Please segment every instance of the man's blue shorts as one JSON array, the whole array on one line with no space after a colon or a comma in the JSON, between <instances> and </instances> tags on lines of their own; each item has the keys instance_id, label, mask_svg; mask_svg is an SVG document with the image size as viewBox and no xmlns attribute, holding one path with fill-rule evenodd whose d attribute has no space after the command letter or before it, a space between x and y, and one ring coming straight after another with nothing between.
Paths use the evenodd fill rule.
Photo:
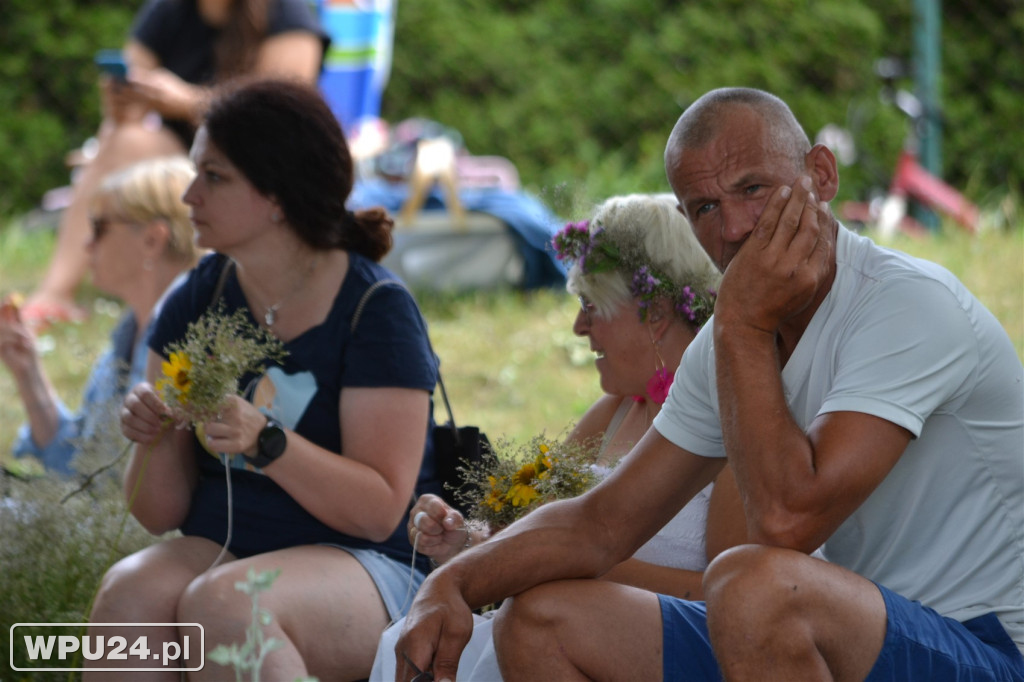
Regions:
<instances>
[{"instance_id":1,"label":"man's blue shorts","mask_svg":"<svg viewBox=\"0 0 1024 682\"><path fill-rule=\"evenodd\" d=\"M960 682L1024 682L1024 658L996 617L990 614L962 622L941 616L931 609L902 597L879 585L887 610L887 630L882 652L865 682L932 682L936 680L948 680ZM713 654L707 629L705 604L659 595L663 624L663 679L719 682L723 679Z\"/></svg>"}]
</instances>

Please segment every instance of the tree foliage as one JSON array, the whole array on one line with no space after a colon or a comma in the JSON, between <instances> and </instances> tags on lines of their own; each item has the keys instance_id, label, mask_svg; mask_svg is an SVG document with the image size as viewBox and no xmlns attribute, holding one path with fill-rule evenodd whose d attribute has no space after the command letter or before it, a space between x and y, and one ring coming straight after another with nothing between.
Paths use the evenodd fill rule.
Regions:
<instances>
[{"instance_id":1,"label":"tree foliage","mask_svg":"<svg viewBox=\"0 0 1024 682\"><path fill-rule=\"evenodd\" d=\"M568 218L582 200L620 192L667 190L660 159L667 134L681 110L706 90L727 84L767 88L787 100L812 137L828 122L853 128L862 155L857 165L843 170L841 197L865 196L872 186L884 186L904 138L905 122L899 113L879 100L880 82L872 67L882 56L912 58L914 20L911 3L876 0L688 0L397 0L394 62L382 113L391 121L420 115L459 129L472 153L505 155L516 163L524 182ZM4 0L0 5L0 175L0 210L23 209L37 202L45 189L68 182L62 156L93 133L99 118L92 54L98 49L121 44L140 0ZM976 200L998 200L1024 178L1024 158L1009 141L1016 132L1024 102L1024 76L1021 71L1024 4L1017 0L948 0L942 4L943 155L945 176Z\"/></svg>"},{"instance_id":2,"label":"tree foliage","mask_svg":"<svg viewBox=\"0 0 1024 682\"><path fill-rule=\"evenodd\" d=\"M908 60L912 58L914 22L911 4L866 0L767 0L756 4L734 0L544 0L468 0L456 4L442 0L399 1L393 73L385 99L386 117L427 116L461 129L471 152L503 154L516 161L525 180L566 213L576 193L560 191L586 179L588 196L599 197L616 192L666 190L660 156L669 130L683 108L706 90L728 84L768 88L788 101L812 138L827 122L852 127L861 154L859 164L843 171L842 197L865 196L871 187L886 185L907 127L900 113L879 100L881 82L873 68L877 58L892 56ZM1024 160L1004 138L1016 129L1024 103L1024 89L1019 69L1024 8L1017 0L943 2L942 38L945 177L981 200L987 188L1003 194L1023 176Z\"/></svg>"},{"instance_id":3,"label":"tree foliage","mask_svg":"<svg viewBox=\"0 0 1024 682\"><path fill-rule=\"evenodd\" d=\"M96 87L98 73L92 61L97 49L120 46L123 42L134 10L134 4L119 0L3 0L0 4L0 103L0 213L23 209L38 203L45 190L68 183L68 170L64 165L64 154L83 143L94 132L99 120L99 99Z\"/></svg>"}]
</instances>

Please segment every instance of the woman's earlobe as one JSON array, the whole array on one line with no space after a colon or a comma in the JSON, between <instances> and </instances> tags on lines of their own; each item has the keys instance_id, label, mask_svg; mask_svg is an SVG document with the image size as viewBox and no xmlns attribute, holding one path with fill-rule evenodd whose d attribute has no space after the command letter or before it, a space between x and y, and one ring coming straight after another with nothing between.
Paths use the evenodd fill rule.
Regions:
<instances>
[{"instance_id":1,"label":"woman's earlobe","mask_svg":"<svg viewBox=\"0 0 1024 682\"><path fill-rule=\"evenodd\" d=\"M144 240L147 247L162 251L170 239L170 228L165 219L154 219L147 225L147 229Z\"/></svg>"},{"instance_id":2,"label":"woman's earlobe","mask_svg":"<svg viewBox=\"0 0 1024 682\"><path fill-rule=\"evenodd\" d=\"M663 299L654 302L647 308L646 321L653 342L665 334L664 333L672 316L671 305L669 301Z\"/></svg>"}]
</instances>

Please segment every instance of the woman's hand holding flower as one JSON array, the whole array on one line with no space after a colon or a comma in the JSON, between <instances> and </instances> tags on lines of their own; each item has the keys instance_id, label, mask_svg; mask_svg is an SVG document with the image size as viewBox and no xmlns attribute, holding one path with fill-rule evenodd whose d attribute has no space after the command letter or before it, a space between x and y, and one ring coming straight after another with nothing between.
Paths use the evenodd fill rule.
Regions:
<instances>
[{"instance_id":1,"label":"woman's hand holding flower","mask_svg":"<svg viewBox=\"0 0 1024 682\"><path fill-rule=\"evenodd\" d=\"M430 494L424 494L419 497L409 515L409 522L407 528L410 542L414 544L417 552L431 558L437 563L443 563L451 559L465 547L469 530L460 512L451 507L440 497Z\"/></svg>"},{"instance_id":2,"label":"woman's hand holding flower","mask_svg":"<svg viewBox=\"0 0 1024 682\"><path fill-rule=\"evenodd\" d=\"M207 445L211 451L229 454L240 453L251 457L257 455L257 441L260 433L267 423L267 417L253 405L237 395L230 395L225 400L215 419L204 422L203 428Z\"/></svg>"},{"instance_id":3,"label":"woman's hand holding flower","mask_svg":"<svg viewBox=\"0 0 1024 682\"><path fill-rule=\"evenodd\" d=\"M35 340L31 332L25 324L20 314L20 294L10 294L0 304L0 359L18 381L25 381L34 374L40 374L41 370Z\"/></svg>"},{"instance_id":4,"label":"woman's hand holding flower","mask_svg":"<svg viewBox=\"0 0 1024 682\"><path fill-rule=\"evenodd\" d=\"M172 417L171 411L148 382L141 382L131 389L124 401L121 411L121 430L124 436L134 442L142 444L151 444L158 440L165 429L167 423Z\"/></svg>"}]
</instances>

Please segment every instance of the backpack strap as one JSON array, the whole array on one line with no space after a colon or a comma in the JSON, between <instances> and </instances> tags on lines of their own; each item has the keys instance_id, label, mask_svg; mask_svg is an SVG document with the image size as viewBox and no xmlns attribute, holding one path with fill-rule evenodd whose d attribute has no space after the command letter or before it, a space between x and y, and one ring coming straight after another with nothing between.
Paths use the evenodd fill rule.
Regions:
<instances>
[{"instance_id":1,"label":"backpack strap","mask_svg":"<svg viewBox=\"0 0 1024 682\"><path fill-rule=\"evenodd\" d=\"M437 365L437 372L438 384L448 417L448 422L445 426L451 429L455 443L459 446L461 438L454 417L439 367L440 363L439 358L433 349L428 334L427 340ZM375 282L367 288L360 300L353 314L350 330L354 334L357 326L367 302L378 289L389 284L396 284L404 289L408 290L403 283L395 279L383 279Z\"/></svg>"},{"instance_id":2,"label":"backpack strap","mask_svg":"<svg viewBox=\"0 0 1024 682\"><path fill-rule=\"evenodd\" d=\"M213 306L220 298L226 283L227 278L232 270L234 269L234 262L230 257L225 257L225 262L222 268L210 299L209 306Z\"/></svg>"},{"instance_id":3,"label":"backpack strap","mask_svg":"<svg viewBox=\"0 0 1024 682\"><path fill-rule=\"evenodd\" d=\"M367 288L357 305L352 317L350 328L352 334L354 334L357 326L367 302L378 289L389 284L396 284L405 289L403 284L399 281L394 279L384 279L375 282Z\"/></svg>"}]
</instances>

